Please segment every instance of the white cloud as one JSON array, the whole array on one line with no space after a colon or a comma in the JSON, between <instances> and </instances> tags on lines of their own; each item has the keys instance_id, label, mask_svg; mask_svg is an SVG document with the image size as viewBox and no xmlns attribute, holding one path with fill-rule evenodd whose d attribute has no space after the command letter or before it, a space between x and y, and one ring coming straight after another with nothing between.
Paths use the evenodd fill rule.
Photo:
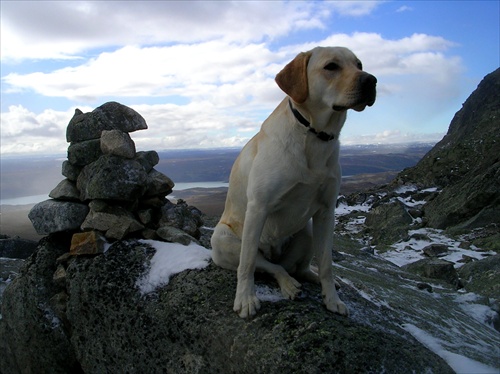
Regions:
<instances>
[{"instance_id":1,"label":"white cloud","mask_svg":"<svg viewBox=\"0 0 500 374\"><path fill-rule=\"evenodd\" d=\"M400 13L402 12L413 11L413 8L405 5L400 7L395 11Z\"/></svg>"},{"instance_id":2,"label":"white cloud","mask_svg":"<svg viewBox=\"0 0 500 374\"><path fill-rule=\"evenodd\" d=\"M93 102L97 97L112 96L118 97L165 96L177 95L192 98L201 98L222 96L230 99L224 102L240 101L236 96L241 95L245 97L253 94L252 89L258 89L263 84L269 87L274 76L268 75L276 68L271 64L280 59L279 54L274 54L262 44L251 44L243 45L218 41L213 41L190 45L178 45L167 47L145 47L127 46L112 52L106 52L78 66L68 67L50 72L39 72L24 74L12 73L2 78L11 91L32 90L44 96L63 97L75 100ZM233 84L245 85L239 91L231 88ZM224 95L224 91L230 91L228 95Z\"/></svg>"},{"instance_id":3,"label":"white cloud","mask_svg":"<svg viewBox=\"0 0 500 374\"><path fill-rule=\"evenodd\" d=\"M140 149L154 149L229 146L241 146L248 140L284 95L275 84L274 75L298 52L320 45L348 45L358 54L367 70L379 78L377 104L368 110L369 114L356 114L345 131L347 138L359 129L361 119L371 123L371 131L380 133L387 129L398 128L407 133L439 112L459 94L458 77L462 68L460 58L444 54L454 45L441 37L418 34L396 40L384 39L381 35L373 33L355 33L351 35L335 34L314 43L288 46L273 52L266 43L240 43L217 40L198 43L148 47L128 46L100 54L89 60L73 66L46 72L13 73L3 77L5 87L12 91L33 91L43 96L67 98L84 104L89 108L101 105L104 96L120 102L121 97L133 102L134 98L157 97L156 104L130 105L145 117L150 129L133 135ZM49 110L40 114L30 113L23 107L11 107L7 113L2 113L2 153L25 149L7 145L16 136L29 136L36 149L42 147L44 132L49 138L58 132L64 140L64 128L72 115L72 111L49 115ZM57 148L63 150L68 146L61 141Z\"/></svg>"},{"instance_id":4,"label":"white cloud","mask_svg":"<svg viewBox=\"0 0 500 374\"><path fill-rule=\"evenodd\" d=\"M48 144L53 148L65 152L64 131L77 103L83 111L88 111L108 100L121 101L137 110L147 121L150 129L132 134L140 149L241 146L257 131L261 123L284 96L274 81L275 74L299 52L321 45L344 45L352 49L362 60L366 70L378 77L378 97L375 106L362 113L351 115L345 133L347 140L369 123L372 134L399 129L402 134L416 133L423 123L454 101L459 92L462 61L448 52L456 45L440 36L418 34L392 40L374 32L333 33L324 38L332 17L358 17L372 13L380 2L278 2L208 2L162 1L140 2L97 1L89 2L2 2L1 57L10 72L2 76L2 94L16 93L19 97L70 101L72 109L31 113L28 103L11 107L1 115L2 153L42 149ZM55 68L27 61L37 69L15 69L16 62L32 59L59 59ZM313 29L322 30L322 38L311 37L309 43L292 42L294 33ZM279 44L280 36L291 36L285 45Z\"/></svg>"},{"instance_id":5,"label":"white cloud","mask_svg":"<svg viewBox=\"0 0 500 374\"><path fill-rule=\"evenodd\" d=\"M34 152L53 153L64 153L68 145L66 142L66 126L74 113L74 109L63 112L48 109L38 114L32 112L20 105L10 106L8 111L1 113L1 154L18 153L30 153Z\"/></svg>"},{"instance_id":6,"label":"white cloud","mask_svg":"<svg viewBox=\"0 0 500 374\"><path fill-rule=\"evenodd\" d=\"M147 47L127 46L110 52L106 52L80 65L45 73L39 72L24 74L12 73L2 78L11 91L32 90L44 96L66 97L75 100L92 102L101 97L181 96L195 100L211 99L221 106L241 105L255 98L262 101L261 94L267 92L268 99L275 100L280 94L273 81L275 74L298 52L310 49L317 45L348 45L362 59L366 69L379 77L379 85L384 91L384 77L393 78L403 75L410 76L419 75L445 85L450 84L461 70L461 60L456 57L449 57L442 53L453 45L443 38L419 34L397 40L383 39L381 35L372 33L356 33L351 35L335 34L321 41L286 47L277 52L272 52L266 44L246 44L228 43L220 40L188 45L184 44L164 47Z\"/></svg>"},{"instance_id":7,"label":"white cloud","mask_svg":"<svg viewBox=\"0 0 500 374\"><path fill-rule=\"evenodd\" d=\"M116 45L148 45L178 43L196 43L218 39L228 42L237 41L241 43L261 41L265 38L275 38L293 31L315 28L322 28L324 19L329 13L321 9L326 7L320 3L298 2L267 2L223 1L139 1L50 2L50 6L44 1L32 2L3 2L1 24L3 60L16 60L28 58L74 58L84 51Z\"/></svg>"}]
</instances>

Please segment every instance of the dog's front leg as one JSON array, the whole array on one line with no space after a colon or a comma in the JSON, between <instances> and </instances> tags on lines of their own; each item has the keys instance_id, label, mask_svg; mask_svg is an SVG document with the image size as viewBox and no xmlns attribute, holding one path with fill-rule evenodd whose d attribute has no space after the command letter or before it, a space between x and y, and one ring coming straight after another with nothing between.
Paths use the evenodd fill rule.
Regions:
<instances>
[{"instance_id":1,"label":"dog's front leg","mask_svg":"<svg viewBox=\"0 0 500 374\"><path fill-rule=\"evenodd\" d=\"M340 300L336 290L332 265L333 229L335 224L334 211L325 209L316 213L313 218L313 245L319 266L318 273L322 288L322 297L327 309L335 313L348 316L348 310L344 303Z\"/></svg>"},{"instance_id":2,"label":"dog's front leg","mask_svg":"<svg viewBox=\"0 0 500 374\"><path fill-rule=\"evenodd\" d=\"M256 265L256 261L260 239L267 215L266 211L258 204L248 202L243 231L240 258L237 274L237 287L233 310L238 313L241 318L253 317L260 308L260 302L255 293L254 280L254 276Z\"/></svg>"}]
</instances>

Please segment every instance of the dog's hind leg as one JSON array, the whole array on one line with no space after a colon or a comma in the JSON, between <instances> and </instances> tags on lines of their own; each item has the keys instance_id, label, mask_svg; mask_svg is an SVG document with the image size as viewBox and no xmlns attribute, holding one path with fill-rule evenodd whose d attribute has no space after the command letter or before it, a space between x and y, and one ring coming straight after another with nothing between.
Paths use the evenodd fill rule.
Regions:
<instances>
[{"instance_id":1,"label":"dog's hind leg","mask_svg":"<svg viewBox=\"0 0 500 374\"><path fill-rule=\"evenodd\" d=\"M218 223L214 230L211 240L212 250L212 259L216 265L226 269L236 271L239 265L241 246L241 241L225 223Z\"/></svg>"},{"instance_id":2,"label":"dog's hind leg","mask_svg":"<svg viewBox=\"0 0 500 374\"><path fill-rule=\"evenodd\" d=\"M314 255L314 252L312 248L312 233L311 222L308 222L305 228L301 230L292 237L287 247L283 257L279 264L295 277L302 281L313 283L320 283L318 275L317 269L311 267L311 261Z\"/></svg>"},{"instance_id":3,"label":"dog's hind leg","mask_svg":"<svg viewBox=\"0 0 500 374\"><path fill-rule=\"evenodd\" d=\"M266 272L272 275L277 281L280 287L283 296L288 299L294 299L300 292L301 284L295 279L280 265L269 262L263 255L263 254L259 252L256 259L256 271L262 272Z\"/></svg>"}]
</instances>

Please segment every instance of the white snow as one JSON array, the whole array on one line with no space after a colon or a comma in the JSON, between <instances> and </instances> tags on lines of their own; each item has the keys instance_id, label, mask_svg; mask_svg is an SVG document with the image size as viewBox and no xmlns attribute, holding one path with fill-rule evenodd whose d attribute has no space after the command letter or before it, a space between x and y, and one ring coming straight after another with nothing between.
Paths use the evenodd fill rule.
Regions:
<instances>
[{"instance_id":1,"label":"white snow","mask_svg":"<svg viewBox=\"0 0 500 374\"><path fill-rule=\"evenodd\" d=\"M418 190L417 186L413 185L403 185L405 186L398 187L394 192L398 194L404 194L410 192L415 192Z\"/></svg>"},{"instance_id":2,"label":"white snow","mask_svg":"<svg viewBox=\"0 0 500 374\"><path fill-rule=\"evenodd\" d=\"M257 297L261 301L273 302L277 302L285 299L279 289L270 287L271 286L263 285L256 285L255 288Z\"/></svg>"},{"instance_id":3,"label":"white snow","mask_svg":"<svg viewBox=\"0 0 500 374\"><path fill-rule=\"evenodd\" d=\"M494 320L498 313L489 306L480 303L482 297L474 293L468 292L470 293L461 293L456 296L455 299L461 309L467 314L471 316L479 322L484 323L488 325L493 329L494 329L492 321Z\"/></svg>"},{"instance_id":4,"label":"white snow","mask_svg":"<svg viewBox=\"0 0 500 374\"><path fill-rule=\"evenodd\" d=\"M428 188L421 191L422 192L437 192L438 190L438 188L436 187L430 187L432 188Z\"/></svg>"},{"instance_id":5,"label":"white snow","mask_svg":"<svg viewBox=\"0 0 500 374\"><path fill-rule=\"evenodd\" d=\"M341 203L335 210L335 214L338 215L344 215L352 213L353 211L368 212L371 208L371 204L366 204L348 205L344 203Z\"/></svg>"},{"instance_id":6,"label":"white snow","mask_svg":"<svg viewBox=\"0 0 500 374\"><path fill-rule=\"evenodd\" d=\"M379 307L385 307L389 309L393 309L392 308L386 301L382 300L380 300L377 296L369 294L368 292L364 290L359 287L354 283L348 279L339 277L342 281L343 282L349 285L355 289L361 297Z\"/></svg>"},{"instance_id":7,"label":"white snow","mask_svg":"<svg viewBox=\"0 0 500 374\"><path fill-rule=\"evenodd\" d=\"M469 358L449 351L444 348L442 342L425 331L424 331L412 324L403 324L402 327L417 339L422 344L445 360L452 369L458 374L499 374L499 368L495 368L484 364Z\"/></svg>"},{"instance_id":8,"label":"white snow","mask_svg":"<svg viewBox=\"0 0 500 374\"><path fill-rule=\"evenodd\" d=\"M410 239L406 241L401 241L392 245L393 250L382 253L376 253L381 257L399 266L403 266L419 260L425 257L423 253L423 248L433 243L435 244L439 243L448 246L448 254L440 257L441 259L453 262L456 269L464 265L458 261L465 255L479 260L488 255L494 255L494 251L484 252L479 252L474 249L478 249L474 246L469 249L460 248L461 242L452 239L443 234L442 230L427 228L422 228L417 230L410 230L408 233ZM415 234L425 235L429 240L410 238Z\"/></svg>"},{"instance_id":9,"label":"white snow","mask_svg":"<svg viewBox=\"0 0 500 374\"><path fill-rule=\"evenodd\" d=\"M411 196L407 197L402 197L398 196L397 199L408 207L419 207L423 206L426 202L425 200L421 200L415 201Z\"/></svg>"},{"instance_id":10,"label":"white snow","mask_svg":"<svg viewBox=\"0 0 500 374\"><path fill-rule=\"evenodd\" d=\"M211 257L211 252L207 249L194 243L186 246L176 243L169 243L151 240L140 240L140 242L148 244L155 248L156 252L151 259L149 271L137 280L136 284L143 295L152 292L156 288L168 284L171 276L188 269L202 269L207 266Z\"/></svg>"}]
</instances>

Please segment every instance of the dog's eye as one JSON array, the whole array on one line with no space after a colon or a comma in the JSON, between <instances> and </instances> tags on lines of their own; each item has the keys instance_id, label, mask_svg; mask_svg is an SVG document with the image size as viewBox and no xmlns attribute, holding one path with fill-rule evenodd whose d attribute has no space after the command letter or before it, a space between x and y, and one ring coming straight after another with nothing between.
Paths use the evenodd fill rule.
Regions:
<instances>
[{"instance_id":1,"label":"dog's eye","mask_svg":"<svg viewBox=\"0 0 500 374\"><path fill-rule=\"evenodd\" d=\"M333 62L328 63L326 66L324 66L325 71L326 70L333 71L341 69L339 68L341 67L337 64Z\"/></svg>"},{"instance_id":2,"label":"dog's eye","mask_svg":"<svg viewBox=\"0 0 500 374\"><path fill-rule=\"evenodd\" d=\"M357 61L357 65L358 69L363 70L363 67L361 62L359 61Z\"/></svg>"}]
</instances>

